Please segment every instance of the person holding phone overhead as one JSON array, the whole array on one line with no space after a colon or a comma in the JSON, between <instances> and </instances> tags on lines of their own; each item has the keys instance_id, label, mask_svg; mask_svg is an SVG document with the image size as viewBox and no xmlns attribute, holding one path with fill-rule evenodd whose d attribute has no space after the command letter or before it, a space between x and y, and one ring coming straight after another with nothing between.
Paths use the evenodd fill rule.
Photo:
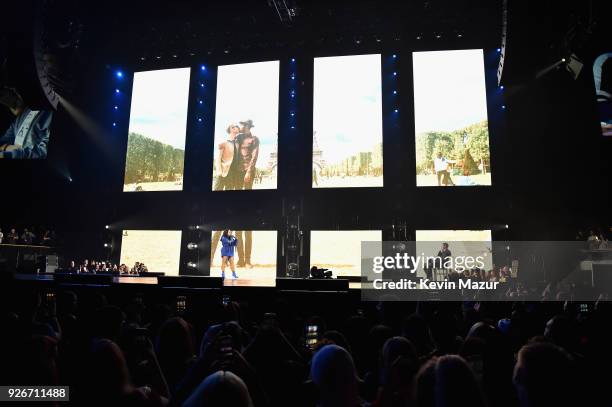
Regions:
<instances>
[{"instance_id":1,"label":"person holding phone overhead","mask_svg":"<svg viewBox=\"0 0 612 407\"><path fill-rule=\"evenodd\" d=\"M221 252L222 259L221 268L221 274L222 278L225 278L225 269L228 261L232 272L232 278L237 279L238 277L235 272L234 255L236 246L239 240L236 238L231 230L224 230L220 240L222 245Z\"/></svg>"}]
</instances>

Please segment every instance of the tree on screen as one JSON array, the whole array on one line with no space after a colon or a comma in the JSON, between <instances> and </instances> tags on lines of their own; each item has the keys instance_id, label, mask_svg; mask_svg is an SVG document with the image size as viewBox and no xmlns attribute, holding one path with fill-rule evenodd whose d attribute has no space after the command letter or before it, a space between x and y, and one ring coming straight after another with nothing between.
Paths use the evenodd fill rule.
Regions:
<instances>
[{"instance_id":1,"label":"tree on screen","mask_svg":"<svg viewBox=\"0 0 612 407\"><path fill-rule=\"evenodd\" d=\"M184 164L184 150L175 148L171 146L135 133L130 133L128 137L128 145L126 159L125 184L165 181L178 181L182 179Z\"/></svg>"}]
</instances>

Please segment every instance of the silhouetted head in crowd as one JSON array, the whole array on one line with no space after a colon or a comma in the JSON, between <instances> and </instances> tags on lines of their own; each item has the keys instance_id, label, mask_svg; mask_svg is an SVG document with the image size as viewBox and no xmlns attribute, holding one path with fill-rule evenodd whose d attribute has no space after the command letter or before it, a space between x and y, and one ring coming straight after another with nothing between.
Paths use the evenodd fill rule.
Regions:
<instances>
[{"instance_id":1,"label":"silhouetted head in crowd","mask_svg":"<svg viewBox=\"0 0 612 407\"><path fill-rule=\"evenodd\" d=\"M479 338L484 340L484 341L492 344L498 342L499 338L499 333L496 328L489 324L481 321L474 324L470 329L467 334L466 338Z\"/></svg>"},{"instance_id":2,"label":"silhouetted head in crowd","mask_svg":"<svg viewBox=\"0 0 612 407\"><path fill-rule=\"evenodd\" d=\"M195 349L194 340L191 327L186 321L179 317L175 317L166 321L161 328L157 340L156 347L160 365L165 373L169 386L174 388L186 372L191 363L195 357Z\"/></svg>"},{"instance_id":3,"label":"silhouetted head in crowd","mask_svg":"<svg viewBox=\"0 0 612 407\"><path fill-rule=\"evenodd\" d=\"M360 400L358 385L359 381L353 360L350 354L342 347L335 345L327 345L320 349L313 357L311 364L311 377L319 392L320 399L318 404L323 407L330 407L355 406L359 404Z\"/></svg>"},{"instance_id":4,"label":"silhouetted head in crowd","mask_svg":"<svg viewBox=\"0 0 612 407\"><path fill-rule=\"evenodd\" d=\"M436 354L440 355L448 353L456 353L460 344L457 337L456 324L455 318L447 312L442 312L438 311L434 315L430 324L430 335L433 343L436 349Z\"/></svg>"},{"instance_id":5,"label":"silhouetted head in crowd","mask_svg":"<svg viewBox=\"0 0 612 407\"><path fill-rule=\"evenodd\" d=\"M119 346L109 339L98 339L93 342L90 358L88 359L86 369L87 369L85 381L87 386L87 394L83 395L89 399L95 400L99 398L106 400L117 400L129 392L130 388L130 377L127 364L123 354Z\"/></svg>"},{"instance_id":6,"label":"silhouetted head in crowd","mask_svg":"<svg viewBox=\"0 0 612 407\"><path fill-rule=\"evenodd\" d=\"M229 371L217 371L206 378L195 390L182 406L187 407L195 407L199 406L214 407L252 407L253 403L249 394L247 387L241 378Z\"/></svg>"},{"instance_id":7,"label":"silhouetted head in crowd","mask_svg":"<svg viewBox=\"0 0 612 407\"><path fill-rule=\"evenodd\" d=\"M328 340L329 341L345 349L350 352L350 346L346 338L343 334L338 331L334 330L329 330L331 331L327 331L322 335L322 339Z\"/></svg>"},{"instance_id":8,"label":"silhouetted head in crowd","mask_svg":"<svg viewBox=\"0 0 612 407\"><path fill-rule=\"evenodd\" d=\"M119 336L125 318L123 313L119 307L111 305L107 305L97 309L92 320L88 321L92 324L92 331L95 337L108 339L116 341Z\"/></svg>"},{"instance_id":9,"label":"silhouetted head in crowd","mask_svg":"<svg viewBox=\"0 0 612 407\"><path fill-rule=\"evenodd\" d=\"M544 337L548 340L570 352L574 350L577 340L573 323L566 315L557 315L549 320L546 325L544 332Z\"/></svg>"},{"instance_id":10,"label":"silhouetted head in crowd","mask_svg":"<svg viewBox=\"0 0 612 407\"><path fill-rule=\"evenodd\" d=\"M514 370L513 380L521 407L568 406L574 405L571 395L576 384L572 378L572 359L566 351L555 345L545 342L533 342L522 347L518 354L518 358Z\"/></svg>"},{"instance_id":11,"label":"silhouetted head in crowd","mask_svg":"<svg viewBox=\"0 0 612 407\"><path fill-rule=\"evenodd\" d=\"M415 347L419 355L422 355L430 351L430 345L428 329L426 321L420 316L416 314L412 314L405 318L402 324L402 336L406 337Z\"/></svg>"},{"instance_id":12,"label":"silhouetted head in crowd","mask_svg":"<svg viewBox=\"0 0 612 407\"><path fill-rule=\"evenodd\" d=\"M462 357L455 355L446 355L439 357L435 357L429 360L419 371L416 381L416 399L418 407L484 407L485 403L483 394L474 374Z\"/></svg>"},{"instance_id":13,"label":"silhouetted head in crowd","mask_svg":"<svg viewBox=\"0 0 612 407\"><path fill-rule=\"evenodd\" d=\"M58 358L58 341L51 337L44 335L34 335L26 341L25 355L27 359L23 361L24 377L27 380L22 384L29 383L34 383L42 385L59 385Z\"/></svg>"},{"instance_id":14,"label":"silhouetted head in crowd","mask_svg":"<svg viewBox=\"0 0 612 407\"><path fill-rule=\"evenodd\" d=\"M407 338L396 336L387 340L382 348L381 363L381 383L387 383L389 372L394 363L400 358L404 358L410 361L416 365L418 359L417 356L416 351L413 345Z\"/></svg>"}]
</instances>

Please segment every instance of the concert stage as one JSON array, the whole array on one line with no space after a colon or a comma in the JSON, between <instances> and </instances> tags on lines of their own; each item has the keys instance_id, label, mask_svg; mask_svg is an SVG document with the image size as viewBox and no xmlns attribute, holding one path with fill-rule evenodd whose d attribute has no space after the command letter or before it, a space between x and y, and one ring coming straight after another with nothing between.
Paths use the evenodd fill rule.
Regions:
<instances>
[{"instance_id":1,"label":"concert stage","mask_svg":"<svg viewBox=\"0 0 612 407\"><path fill-rule=\"evenodd\" d=\"M16 281L38 283L42 285L79 286L119 286L123 285L151 287L155 286L188 289L218 289L229 290L253 288L262 289L274 289L292 291L314 291L308 287L300 288L300 281L310 282L315 281L321 282L321 280L303 279L292 279L294 287L286 288L278 288L276 284L278 280L274 279L250 278L227 278L222 280L222 285L216 286L215 282L221 279L215 277L201 276L179 276L175 277L157 276L120 276L99 274L95 275L43 273L39 274L14 274ZM350 281L347 284L348 290L360 290L362 283ZM324 288L327 281L323 280L318 291L339 291L336 284L332 289ZM176 279L176 284L159 281L165 278L171 280ZM341 280L331 279L332 284ZM211 282L206 285L206 281ZM201 279L202 283L198 283Z\"/></svg>"}]
</instances>

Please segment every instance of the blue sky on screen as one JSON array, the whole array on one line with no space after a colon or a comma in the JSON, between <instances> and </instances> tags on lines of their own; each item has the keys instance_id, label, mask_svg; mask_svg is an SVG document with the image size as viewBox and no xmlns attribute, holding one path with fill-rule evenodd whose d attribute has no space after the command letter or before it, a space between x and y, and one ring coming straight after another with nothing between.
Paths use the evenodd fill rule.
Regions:
<instances>
[{"instance_id":1,"label":"blue sky on screen","mask_svg":"<svg viewBox=\"0 0 612 407\"><path fill-rule=\"evenodd\" d=\"M255 127L252 129L252 133L260 139L260 146L259 156L257 167L265 167L269 156L273 149L278 137L279 76L279 61L261 62L219 66L217 77L217 92L215 122L215 146L220 142L227 139L226 130L229 124L251 119ZM215 154L219 151L215 148Z\"/></svg>"},{"instance_id":2,"label":"blue sky on screen","mask_svg":"<svg viewBox=\"0 0 612 407\"><path fill-rule=\"evenodd\" d=\"M371 151L376 144L382 142L381 61L380 54L361 55L315 58L314 64L314 87L313 126L319 145L323 152L323 157L328 164L334 164L359 152Z\"/></svg>"},{"instance_id":3,"label":"blue sky on screen","mask_svg":"<svg viewBox=\"0 0 612 407\"><path fill-rule=\"evenodd\" d=\"M479 49L467 50L413 52L413 61L414 92L415 112L415 134L431 131L453 131L487 119L486 92L483 50Z\"/></svg>"},{"instance_id":4,"label":"blue sky on screen","mask_svg":"<svg viewBox=\"0 0 612 407\"><path fill-rule=\"evenodd\" d=\"M136 72L134 76L130 116L129 132L137 133L180 149L185 149L186 129L190 74L190 68L172 69Z\"/></svg>"}]
</instances>

